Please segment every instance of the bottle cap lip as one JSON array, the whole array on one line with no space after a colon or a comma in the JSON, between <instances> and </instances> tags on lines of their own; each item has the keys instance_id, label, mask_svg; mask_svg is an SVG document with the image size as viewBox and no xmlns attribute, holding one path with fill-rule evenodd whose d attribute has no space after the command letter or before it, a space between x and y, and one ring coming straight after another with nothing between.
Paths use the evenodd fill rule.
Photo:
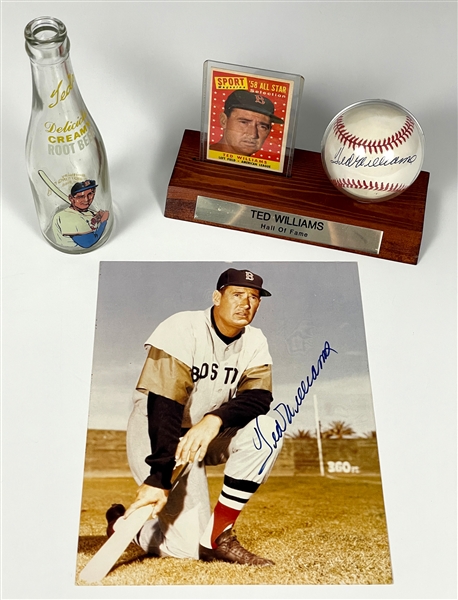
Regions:
<instances>
[{"instance_id":1,"label":"bottle cap lip","mask_svg":"<svg viewBox=\"0 0 458 600\"><path fill-rule=\"evenodd\" d=\"M47 16L43 16L34 19L27 24L24 31L25 38L28 43L34 45L45 45L62 43L67 37L67 31L63 22L54 17Z\"/></svg>"}]
</instances>

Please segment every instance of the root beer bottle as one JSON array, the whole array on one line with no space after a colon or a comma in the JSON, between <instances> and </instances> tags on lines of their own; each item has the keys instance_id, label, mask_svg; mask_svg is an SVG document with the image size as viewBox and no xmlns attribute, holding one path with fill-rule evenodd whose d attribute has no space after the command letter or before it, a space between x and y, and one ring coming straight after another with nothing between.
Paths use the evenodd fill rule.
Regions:
<instances>
[{"instance_id":1,"label":"root beer bottle","mask_svg":"<svg viewBox=\"0 0 458 600\"><path fill-rule=\"evenodd\" d=\"M40 227L45 238L55 249L72 254L80 254L94 250L108 240L113 226L113 212L106 152L101 136L79 92L69 55L70 44L65 25L58 19L46 16L33 19L25 28L25 47L31 63L32 79L32 108L26 143L26 157L28 173Z\"/></svg>"}]
</instances>

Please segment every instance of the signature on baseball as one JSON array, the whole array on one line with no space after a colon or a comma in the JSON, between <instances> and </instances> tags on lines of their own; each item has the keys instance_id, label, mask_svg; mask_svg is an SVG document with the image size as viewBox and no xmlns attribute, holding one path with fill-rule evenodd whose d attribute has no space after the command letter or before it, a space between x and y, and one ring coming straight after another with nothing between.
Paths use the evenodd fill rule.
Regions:
<instances>
[{"instance_id":1,"label":"signature on baseball","mask_svg":"<svg viewBox=\"0 0 458 600\"><path fill-rule=\"evenodd\" d=\"M356 168L363 167L383 167L392 166L398 164L411 164L415 162L417 158L417 154L409 155L405 157L394 156L390 157L386 156L381 156L370 158L364 155L358 157L353 153L349 156L343 154L345 149L344 147L340 147L334 157L334 158L329 161L333 164Z\"/></svg>"},{"instance_id":2,"label":"signature on baseball","mask_svg":"<svg viewBox=\"0 0 458 600\"><path fill-rule=\"evenodd\" d=\"M268 440L263 433L257 419L254 428L256 439L253 439L253 444L257 450L261 450L265 443L270 449L270 453L262 465L259 474L263 472L272 455L284 433L300 411L302 404L314 383L319 377L326 361L330 357L331 353L339 353L331 347L328 341L325 341L323 349L318 358L316 365L312 365L311 372L300 384L297 390L293 408L288 404L282 402L276 405L274 409L278 416L274 423L274 429L271 433L271 441Z\"/></svg>"}]
</instances>

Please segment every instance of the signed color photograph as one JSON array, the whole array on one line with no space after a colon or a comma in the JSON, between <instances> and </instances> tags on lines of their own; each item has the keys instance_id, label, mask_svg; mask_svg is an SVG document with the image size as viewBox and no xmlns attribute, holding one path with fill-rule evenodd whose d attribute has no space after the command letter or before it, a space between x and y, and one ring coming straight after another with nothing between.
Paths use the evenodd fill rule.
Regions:
<instances>
[{"instance_id":1,"label":"signed color photograph","mask_svg":"<svg viewBox=\"0 0 458 600\"><path fill-rule=\"evenodd\" d=\"M76 585L134 586L157 585L387 585L393 581L357 262L236 262L100 262L98 296L76 572Z\"/></svg>"}]
</instances>

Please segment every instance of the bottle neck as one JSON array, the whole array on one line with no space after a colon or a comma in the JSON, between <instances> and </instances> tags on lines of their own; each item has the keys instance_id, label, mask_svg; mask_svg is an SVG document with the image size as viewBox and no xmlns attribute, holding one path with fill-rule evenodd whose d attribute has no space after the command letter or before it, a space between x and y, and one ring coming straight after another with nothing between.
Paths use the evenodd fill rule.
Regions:
<instances>
[{"instance_id":1,"label":"bottle neck","mask_svg":"<svg viewBox=\"0 0 458 600\"><path fill-rule=\"evenodd\" d=\"M24 33L26 50L31 62L33 89L33 107L37 110L46 111L50 109L55 113L56 120L67 113L70 117L84 112L82 101L75 79L69 54L70 44L65 25L60 21L52 17L39 17L30 22L26 27Z\"/></svg>"},{"instance_id":2,"label":"bottle neck","mask_svg":"<svg viewBox=\"0 0 458 600\"><path fill-rule=\"evenodd\" d=\"M31 21L26 27L24 32L26 43L25 42L26 50L32 65L45 66L58 65L68 60L70 48L70 44L65 25L57 19L52 17L40 17Z\"/></svg>"}]
</instances>

